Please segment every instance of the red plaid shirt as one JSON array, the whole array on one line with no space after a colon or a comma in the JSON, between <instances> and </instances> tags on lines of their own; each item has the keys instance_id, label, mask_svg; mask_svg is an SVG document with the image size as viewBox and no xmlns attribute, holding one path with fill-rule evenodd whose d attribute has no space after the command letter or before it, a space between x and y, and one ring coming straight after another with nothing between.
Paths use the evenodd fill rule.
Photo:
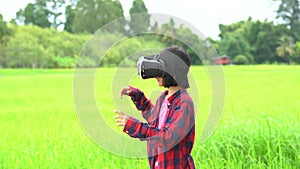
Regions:
<instances>
[{"instance_id":1,"label":"red plaid shirt","mask_svg":"<svg viewBox=\"0 0 300 169\"><path fill-rule=\"evenodd\" d=\"M157 100L155 105L152 104L150 100L146 98L143 92L138 89L131 87L132 92L129 95L136 106L138 110L142 110L142 114L148 123L143 123L132 117L127 122L123 131L132 137L147 141L148 160L151 169L157 168L162 169L195 169L194 162L191 156L191 151L194 143L195 131L195 119L193 101L185 89L181 89L168 98L169 103L168 108L167 117L162 129L158 129L159 112L163 101L167 95L168 91L163 92ZM156 163L159 166L155 166Z\"/></svg>"}]
</instances>

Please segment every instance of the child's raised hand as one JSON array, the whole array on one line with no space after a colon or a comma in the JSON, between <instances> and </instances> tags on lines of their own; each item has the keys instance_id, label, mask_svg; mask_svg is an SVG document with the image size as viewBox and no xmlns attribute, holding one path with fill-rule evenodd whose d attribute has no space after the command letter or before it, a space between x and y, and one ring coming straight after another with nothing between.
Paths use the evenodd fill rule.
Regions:
<instances>
[{"instance_id":1,"label":"child's raised hand","mask_svg":"<svg viewBox=\"0 0 300 169\"><path fill-rule=\"evenodd\" d=\"M123 95L129 95L130 91L131 93L131 89L128 85L127 87L122 88L120 92L120 97L121 99Z\"/></svg>"},{"instance_id":2,"label":"child's raised hand","mask_svg":"<svg viewBox=\"0 0 300 169\"><path fill-rule=\"evenodd\" d=\"M113 111L117 114L114 118L115 118L117 125L118 126L125 126L127 122L130 117L129 115L123 112L117 110Z\"/></svg>"}]
</instances>

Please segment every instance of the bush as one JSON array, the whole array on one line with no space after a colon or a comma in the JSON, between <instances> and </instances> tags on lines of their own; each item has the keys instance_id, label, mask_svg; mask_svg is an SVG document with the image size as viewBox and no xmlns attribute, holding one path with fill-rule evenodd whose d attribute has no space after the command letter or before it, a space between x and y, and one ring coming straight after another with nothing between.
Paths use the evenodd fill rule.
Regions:
<instances>
[{"instance_id":1,"label":"bush","mask_svg":"<svg viewBox=\"0 0 300 169\"><path fill-rule=\"evenodd\" d=\"M62 57L56 56L58 57L54 57L53 60L56 68L74 68L76 60L75 58L69 57Z\"/></svg>"},{"instance_id":2,"label":"bush","mask_svg":"<svg viewBox=\"0 0 300 169\"><path fill-rule=\"evenodd\" d=\"M249 62L248 58L244 55L238 55L234 58L234 62L235 64L244 65L249 64Z\"/></svg>"},{"instance_id":3,"label":"bush","mask_svg":"<svg viewBox=\"0 0 300 169\"><path fill-rule=\"evenodd\" d=\"M136 67L137 65L138 64L134 61L127 58L126 58L118 65L121 67Z\"/></svg>"},{"instance_id":4,"label":"bush","mask_svg":"<svg viewBox=\"0 0 300 169\"><path fill-rule=\"evenodd\" d=\"M95 61L92 59L88 57L83 56L79 56L81 57L78 57L76 64L77 67L84 68L96 67L97 65L96 61Z\"/></svg>"}]
</instances>

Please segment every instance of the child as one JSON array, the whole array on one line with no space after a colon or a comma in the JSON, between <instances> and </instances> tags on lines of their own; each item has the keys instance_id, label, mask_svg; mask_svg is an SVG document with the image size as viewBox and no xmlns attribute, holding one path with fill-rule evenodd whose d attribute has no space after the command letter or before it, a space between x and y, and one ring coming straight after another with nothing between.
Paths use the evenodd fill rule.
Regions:
<instances>
[{"instance_id":1,"label":"child","mask_svg":"<svg viewBox=\"0 0 300 169\"><path fill-rule=\"evenodd\" d=\"M147 141L148 160L151 169L173 169L177 168L184 169L191 169L195 168L193 160L191 156L191 151L193 147L195 134L195 119L193 102L186 90L189 86L187 75L191 64L189 56L184 48L174 46L176 47L169 47L161 51L159 55L155 59L164 63L165 70L164 68L162 75L156 77L159 86L163 86L168 89L161 93L154 106L150 100L146 98L143 92L131 86L122 88L119 96L129 95L139 111L141 109L143 117L147 120L147 123L143 123L121 111L115 110L117 114L115 118L118 126L122 126L125 128L122 130L132 137Z\"/></svg>"}]
</instances>

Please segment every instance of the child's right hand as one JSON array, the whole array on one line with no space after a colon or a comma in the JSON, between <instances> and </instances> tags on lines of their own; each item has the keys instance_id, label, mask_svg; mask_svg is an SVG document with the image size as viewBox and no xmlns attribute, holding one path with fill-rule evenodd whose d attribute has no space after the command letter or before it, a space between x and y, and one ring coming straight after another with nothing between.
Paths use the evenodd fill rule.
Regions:
<instances>
[{"instance_id":1,"label":"child's right hand","mask_svg":"<svg viewBox=\"0 0 300 169\"><path fill-rule=\"evenodd\" d=\"M121 99L123 95L129 95L130 91L131 93L131 89L128 85L127 87L122 88L120 92L120 97Z\"/></svg>"}]
</instances>

